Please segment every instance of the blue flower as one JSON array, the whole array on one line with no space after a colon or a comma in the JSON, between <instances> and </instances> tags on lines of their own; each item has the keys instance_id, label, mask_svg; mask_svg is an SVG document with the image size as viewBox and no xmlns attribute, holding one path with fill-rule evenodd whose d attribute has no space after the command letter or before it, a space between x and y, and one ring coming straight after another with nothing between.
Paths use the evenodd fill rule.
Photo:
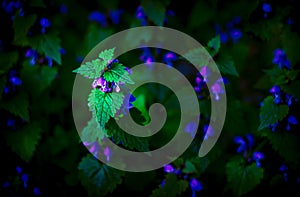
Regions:
<instances>
[{"instance_id":1,"label":"blue flower","mask_svg":"<svg viewBox=\"0 0 300 197\"><path fill-rule=\"evenodd\" d=\"M172 61L176 60L177 58L176 54L172 53L173 52L169 52L167 53L163 56L163 60L168 66L172 67L173 65Z\"/></svg>"},{"instance_id":2,"label":"blue flower","mask_svg":"<svg viewBox=\"0 0 300 197\"><path fill-rule=\"evenodd\" d=\"M61 53L59 54L65 55L66 54L66 50L64 48L60 48L59 52Z\"/></svg>"},{"instance_id":3,"label":"blue flower","mask_svg":"<svg viewBox=\"0 0 300 197\"><path fill-rule=\"evenodd\" d=\"M206 125L208 124L204 125L203 129L204 133L204 140L206 140L210 137L213 137L214 135L214 131L211 125Z\"/></svg>"},{"instance_id":4,"label":"blue flower","mask_svg":"<svg viewBox=\"0 0 300 197\"><path fill-rule=\"evenodd\" d=\"M271 5L267 3L263 3L262 7L263 11L268 13L272 11L272 9Z\"/></svg>"},{"instance_id":5,"label":"blue flower","mask_svg":"<svg viewBox=\"0 0 300 197\"><path fill-rule=\"evenodd\" d=\"M111 10L109 13L109 15L111 19L113 24L119 24L120 22L120 16L123 12L123 10Z\"/></svg>"},{"instance_id":6,"label":"blue flower","mask_svg":"<svg viewBox=\"0 0 300 197\"><path fill-rule=\"evenodd\" d=\"M21 174L22 170L23 169L19 166L17 166L16 169L17 173L20 174Z\"/></svg>"},{"instance_id":7,"label":"blue flower","mask_svg":"<svg viewBox=\"0 0 300 197\"><path fill-rule=\"evenodd\" d=\"M247 138L240 137L242 136L237 136L233 139L236 144L239 144L239 147L237 149L237 153L242 153L243 151L243 156L246 157L247 153L247 151L252 149L254 144L254 138L252 134L250 133L249 133L244 136Z\"/></svg>"},{"instance_id":8,"label":"blue flower","mask_svg":"<svg viewBox=\"0 0 300 197\"><path fill-rule=\"evenodd\" d=\"M264 159L264 154L260 152L254 152L253 155L253 160L255 160L257 167L261 167L261 165L260 160L263 159Z\"/></svg>"},{"instance_id":9,"label":"blue flower","mask_svg":"<svg viewBox=\"0 0 300 197\"><path fill-rule=\"evenodd\" d=\"M173 173L175 171L174 167L170 164L168 164L164 166L164 171L167 173Z\"/></svg>"},{"instance_id":10,"label":"blue flower","mask_svg":"<svg viewBox=\"0 0 300 197\"><path fill-rule=\"evenodd\" d=\"M286 55L284 51L285 50L280 49L276 49L275 51L274 49L274 54L273 63L279 65L277 66L281 69L285 68L287 69L291 69L290 61L288 60Z\"/></svg>"},{"instance_id":11,"label":"blue flower","mask_svg":"<svg viewBox=\"0 0 300 197\"><path fill-rule=\"evenodd\" d=\"M140 6L139 6L136 11L136 15L135 15L137 19L141 21L141 25L144 26L147 24L146 17L145 13L144 12L142 7Z\"/></svg>"},{"instance_id":12,"label":"blue flower","mask_svg":"<svg viewBox=\"0 0 300 197\"><path fill-rule=\"evenodd\" d=\"M197 131L198 125L197 126L196 122L192 121L193 122L190 122L187 124L185 128L185 132L190 133L191 137L193 138L195 135Z\"/></svg>"},{"instance_id":13,"label":"blue flower","mask_svg":"<svg viewBox=\"0 0 300 197\"><path fill-rule=\"evenodd\" d=\"M41 18L40 21L40 26L42 27L41 31L44 35L46 31L46 27L47 28L51 26L50 20L49 22L49 19L45 18Z\"/></svg>"},{"instance_id":14,"label":"blue flower","mask_svg":"<svg viewBox=\"0 0 300 197\"><path fill-rule=\"evenodd\" d=\"M290 115L287 120L288 120L288 123L286 127L286 130L290 130L290 124L294 125L298 124L298 121L296 117L292 115Z\"/></svg>"},{"instance_id":15,"label":"blue flower","mask_svg":"<svg viewBox=\"0 0 300 197\"><path fill-rule=\"evenodd\" d=\"M195 191L199 191L203 189L203 187L200 181L199 182L196 178L192 178L194 179L191 179L189 183L192 190Z\"/></svg>"},{"instance_id":16,"label":"blue flower","mask_svg":"<svg viewBox=\"0 0 300 197\"><path fill-rule=\"evenodd\" d=\"M35 195L37 196L41 194L40 189L36 187L33 189L34 196Z\"/></svg>"},{"instance_id":17,"label":"blue flower","mask_svg":"<svg viewBox=\"0 0 300 197\"><path fill-rule=\"evenodd\" d=\"M230 31L230 35L234 43L238 43L237 42L242 36L242 32L238 29L234 29Z\"/></svg>"},{"instance_id":18,"label":"blue flower","mask_svg":"<svg viewBox=\"0 0 300 197\"><path fill-rule=\"evenodd\" d=\"M62 4L59 9L60 11L60 13L65 14L67 14L68 10L68 9L67 5L63 4Z\"/></svg>"},{"instance_id":19,"label":"blue flower","mask_svg":"<svg viewBox=\"0 0 300 197\"><path fill-rule=\"evenodd\" d=\"M24 188L27 188L27 183L29 178L27 174L22 174L21 179L23 182Z\"/></svg>"},{"instance_id":20,"label":"blue flower","mask_svg":"<svg viewBox=\"0 0 300 197\"><path fill-rule=\"evenodd\" d=\"M98 11L94 11L90 13L88 18L90 21L94 21L101 25L103 26L101 27L105 27L107 26L106 17L105 15Z\"/></svg>"}]
</instances>

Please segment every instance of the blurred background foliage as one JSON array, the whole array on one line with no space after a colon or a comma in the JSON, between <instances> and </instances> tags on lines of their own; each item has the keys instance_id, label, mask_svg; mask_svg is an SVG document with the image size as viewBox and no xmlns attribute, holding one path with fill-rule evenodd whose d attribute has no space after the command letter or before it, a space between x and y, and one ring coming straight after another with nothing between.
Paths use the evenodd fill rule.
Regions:
<instances>
[{"instance_id":1,"label":"blurred background foliage","mask_svg":"<svg viewBox=\"0 0 300 197\"><path fill-rule=\"evenodd\" d=\"M127 194L145 196L216 196L252 196L261 194L278 195L300 194L299 139L298 113L299 109L299 47L300 41L299 1L293 0L284 1L242 0L185 1L165 0L160 1L140 0L90 0L86 1L2 0L0 11L0 55L1 141L0 196L70 196L74 194L84 196L118 196ZM71 71L80 66L82 60L93 47L107 37L117 32L130 28L145 25L160 25L184 32L209 48L225 79L228 107L225 125L217 144L205 158L197 158L197 152L204 133L210 131L207 127L208 120L201 122L196 139L184 155L173 163L155 171L140 173L121 172L106 166L91 157L88 151L81 142L73 122L71 99L75 74ZM185 74L193 85L199 88L201 84L196 80L198 75L180 60L166 59L166 51L150 49L143 51L135 51L121 56L120 61L129 68L139 63L154 60L171 64ZM167 106L176 103L170 96L170 91L163 86L151 85L135 93L137 100L134 105L147 120L147 108L155 101L161 101ZM160 147L171 138L176 127L176 111L170 111L171 117L164 127L167 133L151 138L152 147ZM207 117L210 112L208 94L196 88L203 117Z\"/></svg>"}]
</instances>

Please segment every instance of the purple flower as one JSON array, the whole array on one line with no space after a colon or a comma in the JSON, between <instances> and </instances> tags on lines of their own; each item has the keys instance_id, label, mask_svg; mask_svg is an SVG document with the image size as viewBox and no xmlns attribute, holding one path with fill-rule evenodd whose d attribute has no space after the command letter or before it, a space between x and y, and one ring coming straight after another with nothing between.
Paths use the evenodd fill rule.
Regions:
<instances>
[{"instance_id":1,"label":"purple flower","mask_svg":"<svg viewBox=\"0 0 300 197\"><path fill-rule=\"evenodd\" d=\"M280 166L279 170L282 172L284 172L288 170L288 167L287 166L283 164L283 165Z\"/></svg>"},{"instance_id":2,"label":"purple flower","mask_svg":"<svg viewBox=\"0 0 300 197\"><path fill-rule=\"evenodd\" d=\"M67 5L63 4L62 4L59 9L60 11L60 13L65 14L67 14L68 10L68 9Z\"/></svg>"},{"instance_id":3,"label":"purple flower","mask_svg":"<svg viewBox=\"0 0 300 197\"><path fill-rule=\"evenodd\" d=\"M277 49L274 51L274 55L273 62L275 64L277 64L280 69L286 68L287 69L291 69L290 61L288 60L286 55L284 51L281 49Z\"/></svg>"},{"instance_id":4,"label":"purple flower","mask_svg":"<svg viewBox=\"0 0 300 197\"><path fill-rule=\"evenodd\" d=\"M16 169L17 173L20 174L21 174L22 170L23 169L19 166L17 166Z\"/></svg>"},{"instance_id":5,"label":"purple flower","mask_svg":"<svg viewBox=\"0 0 300 197\"><path fill-rule=\"evenodd\" d=\"M51 23L50 22L47 18L41 18L40 20L40 24L42 28L41 31L43 34L46 32L46 28L50 27Z\"/></svg>"},{"instance_id":6,"label":"purple flower","mask_svg":"<svg viewBox=\"0 0 300 197\"><path fill-rule=\"evenodd\" d=\"M189 184L190 184L191 189L194 191L199 191L203 189L203 187L200 181L199 182L196 178L192 178L194 179L191 179Z\"/></svg>"},{"instance_id":7,"label":"purple flower","mask_svg":"<svg viewBox=\"0 0 300 197\"><path fill-rule=\"evenodd\" d=\"M292 115L291 114L288 118L288 123L295 125L298 124L298 121L296 117Z\"/></svg>"},{"instance_id":8,"label":"purple flower","mask_svg":"<svg viewBox=\"0 0 300 197\"><path fill-rule=\"evenodd\" d=\"M260 160L263 159L264 159L264 154L260 152L254 152L253 155L253 160L255 160L257 167L260 167L261 165Z\"/></svg>"},{"instance_id":9,"label":"purple flower","mask_svg":"<svg viewBox=\"0 0 300 197\"><path fill-rule=\"evenodd\" d=\"M14 131L16 129L15 124L15 120L11 118L8 118L7 122L7 126L13 129Z\"/></svg>"},{"instance_id":10,"label":"purple flower","mask_svg":"<svg viewBox=\"0 0 300 197\"><path fill-rule=\"evenodd\" d=\"M263 3L262 8L264 12L268 13L272 11L272 9L271 5L267 3Z\"/></svg>"},{"instance_id":11,"label":"purple flower","mask_svg":"<svg viewBox=\"0 0 300 197\"><path fill-rule=\"evenodd\" d=\"M41 194L40 189L36 187L33 189L34 196L35 195L37 196Z\"/></svg>"},{"instance_id":12,"label":"purple flower","mask_svg":"<svg viewBox=\"0 0 300 197\"><path fill-rule=\"evenodd\" d=\"M9 181L5 181L2 186L4 188L10 187L10 182Z\"/></svg>"},{"instance_id":13,"label":"purple flower","mask_svg":"<svg viewBox=\"0 0 300 197\"><path fill-rule=\"evenodd\" d=\"M243 156L246 157L248 149L249 150L251 150L254 144L254 138L252 134L249 133L245 135L245 138L238 136L234 137L234 142L237 144L239 144L239 147L237 149L237 153L242 153L243 151Z\"/></svg>"},{"instance_id":14,"label":"purple flower","mask_svg":"<svg viewBox=\"0 0 300 197\"><path fill-rule=\"evenodd\" d=\"M234 43L238 43L237 42L242 36L242 32L238 29L234 29L230 31L230 35Z\"/></svg>"},{"instance_id":15,"label":"purple flower","mask_svg":"<svg viewBox=\"0 0 300 197\"><path fill-rule=\"evenodd\" d=\"M204 135L204 140L206 140L210 137L213 137L214 136L214 132L213 128L209 125L205 124L207 125L204 125L203 130L205 137Z\"/></svg>"},{"instance_id":16,"label":"purple flower","mask_svg":"<svg viewBox=\"0 0 300 197\"><path fill-rule=\"evenodd\" d=\"M174 53L170 52L166 53L163 57L163 60L168 66L172 67L173 65L172 61L176 60L177 58L177 57Z\"/></svg>"},{"instance_id":17,"label":"purple flower","mask_svg":"<svg viewBox=\"0 0 300 197\"><path fill-rule=\"evenodd\" d=\"M90 21L94 21L101 25L103 26L101 27L106 27L107 23L106 20L106 16L100 12L98 11L94 11L90 13L88 18Z\"/></svg>"},{"instance_id":18,"label":"purple flower","mask_svg":"<svg viewBox=\"0 0 300 197\"><path fill-rule=\"evenodd\" d=\"M167 173L173 173L175 171L174 167L170 164L168 164L164 166L164 171Z\"/></svg>"},{"instance_id":19,"label":"purple flower","mask_svg":"<svg viewBox=\"0 0 300 197\"><path fill-rule=\"evenodd\" d=\"M111 10L109 13L109 15L111 19L113 24L119 24L120 22L120 16L123 12L123 10Z\"/></svg>"},{"instance_id":20,"label":"purple flower","mask_svg":"<svg viewBox=\"0 0 300 197\"><path fill-rule=\"evenodd\" d=\"M64 48L60 48L59 52L61 53L59 54L65 55L66 54L66 50Z\"/></svg>"},{"instance_id":21,"label":"purple flower","mask_svg":"<svg viewBox=\"0 0 300 197\"><path fill-rule=\"evenodd\" d=\"M12 85L19 86L22 84L22 80L19 78L15 76L11 76L13 77L10 77L10 81Z\"/></svg>"},{"instance_id":22,"label":"purple flower","mask_svg":"<svg viewBox=\"0 0 300 197\"><path fill-rule=\"evenodd\" d=\"M27 174L22 174L21 179L23 182L23 183L24 188L28 188L27 187L28 178L29 178Z\"/></svg>"},{"instance_id":23,"label":"purple flower","mask_svg":"<svg viewBox=\"0 0 300 197\"><path fill-rule=\"evenodd\" d=\"M107 162L111 161L110 160L110 157L112 153L111 154L111 150L107 147L105 148L104 149L103 153L106 157Z\"/></svg>"},{"instance_id":24,"label":"purple flower","mask_svg":"<svg viewBox=\"0 0 300 197\"><path fill-rule=\"evenodd\" d=\"M190 122L186 125L185 130L185 132L190 133L191 137L193 138L195 135L197 131L198 125L197 126L196 122L192 122L194 121Z\"/></svg>"},{"instance_id":25,"label":"purple flower","mask_svg":"<svg viewBox=\"0 0 300 197\"><path fill-rule=\"evenodd\" d=\"M208 79L207 79L210 74L210 70L209 70L208 66L203 66L200 71L201 76L202 75L204 82L207 82Z\"/></svg>"}]
</instances>

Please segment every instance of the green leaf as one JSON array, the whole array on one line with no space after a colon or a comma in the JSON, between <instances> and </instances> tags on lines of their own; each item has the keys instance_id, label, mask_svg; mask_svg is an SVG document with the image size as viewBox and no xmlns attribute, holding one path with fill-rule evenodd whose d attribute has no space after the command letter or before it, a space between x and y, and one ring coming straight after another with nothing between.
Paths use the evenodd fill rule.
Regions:
<instances>
[{"instance_id":1,"label":"green leaf","mask_svg":"<svg viewBox=\"0 0 300 197\"><path fill-rule=\"evenodd\" d=\"M168 1L156 1L146 0L142 0L141 5L146 15L154 24L159 26L163 26L165 18L166 8Z\"/></svg>"},{"instance_id":2,"label":"green leaf","mask_svg":"<svg viewBox=\"0 0 300 197\"><path fill-rule=\"evenodd\" d=\"M110 167L104 164L102 164L96 159L90 156L85 156L81 161L78 166L79 171L80 171L79 175L81 180L82 185L87 189L89 196L104 196L113 191L117 186L119 184L122 182L122 178L123 172Z\"/></svg>"},{"instance_id":3,"label":"green leaf","mask_svg":"<svg viewBox=\"0 0 300 197\"><path fill-rule=\"evenodd\" d=\"M209 65L211 60L212 60L211 56L208 53L204 47L202 48L196 48L189 51L185 54L184 53L183 57L190 61L193 65L201 67L207 65Z\"/></svg>"},{"instance_id":4,"label":"green leaf","mask_svg":"<svg viewBox=\"0 0 300 197\"><path fill-rule=\"evenodd\" d=\"M127 68L121 64L112 64L112 68L105 72L104 72L103 76L106 81L111 82L120 82L132 84L134 83L130 77L128 72L124 69Z\"/></svg>"},{"instance_id":5,"label":"green leaf","mask_svg":"<svg viewBox=\"0 0 300 197\"><path fill-rule=\"evenodd\" d=\"M268 97L264 99L262 107L260 109L260 124L258 130L261 130L269 126L270 125L275 123L281 120L287 116L289 111L289 107L288 106L283 104L277 105L274 102L274 100L272 96L268 96Z\"/></svg>"},{"instance_id":6,"label":"green leaf","mask_svg":"<svg viewBox=\"0 0 300 197\"><path fill-rule=\"evenodd\" d=\"M221 73L236 76L238 77L239 75L235 67L234 62L231 58L230 56L222 55L221 55L218 60L217 63L218 68L219 68Z\"/></svg>"},{"instance_id":7,"label":"green leaf","mask_svg":"<svg viewBox=\"0 0 300 197\"><path fill-rule=\"evenodd\" d=\"M273 69L265 70L265 72L270 78L273 83L277 85L280 85L288 83L290 80L294 80L298 76L299 72L298 70L285 70L277 68Z\"/></svg>"},{"instance_id":8,"label":"green leaf","mask_svg":"<svg viewBox=\"0 0 300 197\"><path fill-rule=\"evenodd\" d=\"M37 123L30 123L32 124L28 124L23 128L17 131L13 132L8 132L5 137L6 137L7 144L9 145L14 152L18 154L21 158L27 162L29 162L33 155L37 145L39 143L41 136L41 131L42 131Z\"/></svg>"},{"instance_id":9,"label":"green leaf","mask_svg":"<svg viewBox=\"0 0 300 197\"><path fill-rule=\"evenodd\" d=\"M129 134L121 129L115 124L117 123L109 122L107 126L106 132L107 136L113 139L114 143L121 145L132 150L135 150L144 152L149 151L149 143L147 139L148 138L138 137L134 136Z\"/></svg>"},{"instance_id":10,"label":"green leaf","mask_svg":"<svg viewBox=\"0 0 300 197\"><path fill-rule=\"evenodd\" d=\"M48 57L53 59L55 61L60 65L61 65L61 60L60 47L61 49L60 42L60 38L55 34L47 33L49 34L45 34L33 37L29 41L33 48L38 50L39 52L44 54Z\"/></svg>"},{"instance_id":11,"label":"green leaf","mask_svg":"<svg viewBox=\"0 0 300 197\"><path fill-rule=\"evenodd\" d=\"M93 89L91 94L89 97L89 102L90 110L93 109L91 106L95 106L95 110L98 122L99 122L101 127L104 128L110 117L114 117L114 116L116 112L120 108L123 103L124 95L120 93L114 93L116 92L108 93L104 93L97 89ZM91 99L95 99L94 101Z\"/></svg>"},{"instance_id":12,"label":"green leaf","mask_svg":"<svg viewBox=\"0 0 300 197\"><path fill-rule=\"evenodd\" d=\"M108 49L103 51L99 54L99 58L100 58L105 62L107 63L110 59L111 61L114 55L114 52L115 48L110 48L112 49Z\"/></svg>"},{"instance_id":13,"label":"green leaf","mask_svg":"<svg viewBox=\"0 0 300 197\"><path fill-rule=\"evenodd\" d=\"M238 156L229 161L226 166L226 172L227 176L228 184L231 188L235 196L240 196L254 189L261 181L263 177L264 172L263 168L258 168L255 163L250 164L247 164L242 156Z\"/></svg>"},{"instance_id":14,"label":"green leaf","mask_svg":"<svg viewBox=\"0 0 300 197\"><path fill-rule=\"evenodd\" d=\"M299 164L300 155L299 148L300 148L299 143L300 143L298 138L294 135L290 133L278 131L274 132L267 131L262 132L262 136L268 137L267 138L275 151L283 158L288 162L293 163Z\"/></svg>"},{"instance_id":15,"label":"green leaf","mask_svg":"<svg viewBox=\"0 0 300 197\"><path fill-rule=\"evenodd\" d=\"M1 52L0 55L0 75L1 75L7 72L18 60L19 55L18 52L9 52L5 53Z\"/></svg>"},{"instance_id":16,"label":"green leaf","mask_svg":"<svg viewBox=\"0 0 300 197\"><path fill-rule=\"evenodd\" d=\"M151 195L151 197L160 197L164 196L173 197L180 196L188 187L188 182L185 180L178 180L175 174L167 174L166 177L165 184L163 187L161 186L153 191Z\"/></svg>"},{"instance_id":17,"label":"green leaf","mask_svg":"<svg viewBox=\"0 0 300 197\"><path fill-rule=\"evenodd\" d=\"M221 35L217 35L217 36L213 38L208 42L207 46L213 49L214 51L212 55L213 56L218 53L221 45L220 36Z\"/></svg>"},{"instance_id":18,"label":"green leaf","mask_svg":"<svg viewBox=\"0 0 300 197\"><path fill-rule=\"evenodd\" d=\"M281 35L281 39L284 51L286 52L287 56L287 57L291 63L292 66L296 64L296 63L300 61L299 54L300 53L296 53L299 51L300 40L299 35L295 32L291 31L289 28L285 28L283 31L283 33Z\"/></svg>"},{"instance_id":19,"label":"green leaf","mask_svg":"<svg viewBox=\"0 0 300 197\"><path fill-rule=\"evenodd\" d=\"M186 173L193 173L197 171L193 163L189 161L186 161L185 163L185 167L183 168L183 172Z\"/></svg>"},{"instance_id":20,"label":"green leaf","mask_svg":"<svg viewBox=\"0 0 300 197\"><path fill-rule=\"evenodd\" d=\"M285 92L294 96L299 99L300 99L300 92L298 88L300 87L300 81L298 80L294 80L296 81L292 81L289 85L282 85L280 86Z\"/></svg>"},{"instance_id":21,"label":"green leaf","mask_svg":"<svg viewBox=\"0 0 300 197\"><path fill-rule=\"evenodd\" d=\"M28 64L24 64L22 69L21 72L21 79L24 83L25 88L33 95L35 96L39 95L48 87L49 87L57 75L57 68L55 67L49 67L44 65L42 66L36 67L38 66L32 66Z\"/></svg>"},{"instance_id":22,"label":"green leaf","mask_svg":"<svg viewBox=\"0 0 300 197\"><path fill-rule=\"evenodd\" d=\"M27 36L29 30L34 24L37 18L37 16L36 15L20 16L18 13L13 20L14 35L14 39L13 43L17 45L24 46L26 46L30 44L28 41Z\"/></svg>"},{"instance_id":23,"label":"green leaf","mask_svg":"<svg viewBox=\"0 0 300 197\"><path fill-rule=\"evenodd\" d=\"M103 139L104 135L104 133L98 122L96 121L96 117L92 117L90 121L88 123L86 127L82 130L81 135L81 140L84 142L94 142L98 141L99 142Z\"/></svg>"},{"instance_id":24,"label":"green leaf","mask_svg":"<svg viewBox=\"0 0 300 197\"><path fill-rule=\"evenodd\" d=\"M108 37L114 33L112 29L104 29L97 24L92 23L90 24L89 25L88 30L85 41L86 48L88 51L92 50L95 46L103 40Z\"/></svg>"},{"instance_id":25,"label":"green leaf","mask_svg":"<svg viewBox=\"0 0 300 197\"><path fill-rule=\"evenodd\" d=\"M199 175L203 173L204 173L207 168L209 164L209 160L206 158L194 157L190 159L188 159L185 163L185 169L184 167L183 172L188 173L195 173Z\"/></svg>"},{"instance_id":26,"label":"green leaf","mask_svg":"<svg viewBox=\"0 0 300 197\"><path fill-rule=\"evenodd\" d=\"M10 100L1 102L0 107L13 114L26 120L27 121L29 121L29 103L27 94L23 91L20 91L19 93L12 98Z\"/></svg>"},{"instance_id":27,"label":"green leaf","mask_svg":"<svg viewBox=\"0 0 300 197\"><path fill-rule=\"evenodd\" d=\"M100 60L98 59L94 60L90 61L92 62L86 62L83 64L78 68L74 70L73 71L73 72L83 75L85 77L92 79L96 78L96 69L99 64L100 64Z\"/></svg>"}]
</instances>

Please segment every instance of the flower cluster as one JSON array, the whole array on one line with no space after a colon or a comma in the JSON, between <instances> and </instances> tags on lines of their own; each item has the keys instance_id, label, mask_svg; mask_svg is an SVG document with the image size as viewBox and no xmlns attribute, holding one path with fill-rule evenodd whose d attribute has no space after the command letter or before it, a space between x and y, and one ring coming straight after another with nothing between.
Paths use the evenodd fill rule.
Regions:
<instances>
[{"instance_id":1,"label":"flower cluster","mask_svg":"<svg viewBox=\"0 0 300 197\"><path fill-rule=\"evenodd\" d=\"M103 27L107 27L108 21L109 18L113 24L117 24L116 25L120 23L121 15L122 13L123 15L123 10L115 9L117 10L110 10L107 16L106 14L105 14L98 11L94 11L90 13L88 17L89 21L94 21L96 22Z\"/></svg>"},{"instance_id":2,"label":"flower cluster","mask_svg":"<svg viewBox=\"0 0 300 197\"><path fill-rule=\"evenodd\" d=\"M25 57L29 59L29 62L31 66L38 64L38 65L42 65L46 64L50 67L54 66L53 65L53 59L47 56L41 55L37 52L39 51L30 48L28 49L27 49L25 53ZM63 56L66 52L65 49L61 48L60 51L60 52Z\"/></svg>"},{"instance_id":3,"label":"flower cluster","mask_svg":"<svg viewBox=\"0 0 300 197\"><path fill-rule=\"evenodd\" d=\"M2 1L2 7L5 12L10 15L12 20L14 19L14 15L16 11L19 11L19 15L22 16L24 15L24 13L21 1L19 0L15 1L7 0L9 1L6 0Z\"/></svg>"},{"instance_id":4,"label":"flower cluster","mask_svg":"<svg viewBox=\"0 0 300 197\"><path fill-rule=\"evenodd\" d=\"M222 43L227 43L229 40L230 39L234 42L232 43L237 43L240 38L242 37L242 33L240 29L235 26L238 26L241 22L241 18L237 16L233 18L233 20L228 22L224 31L221 26L218 24L215 25L216 34L219 35L220 35L220 39Z\"/></svg>"},{"instance_id":5,"label":"flower cluster","mask_svg":"<svg viewBox=\"0 0 300 197\"><path fill-rule=\"evenodd\" d=\"M46 33L46 29L50 27L51 25L51 21L50 23L49 19L45 18L41 18L40 21L41 30L42 34L45 34Z\"/></svg>"},{"instance_id":6,"label":"flower cluster","mask_svg":"<svg viewBox=\"0 0 300 197\"><path fill-rule=\"evenodd\" d=\"M262 9L264 13L264 17L267 18L268 17L268 13L271 13L272 12L272 8L270 4L266 3L263 3L262 8Z\"/></svg>"},{"instance_id":7,"label":"flower cluster","mask_svg":"<svg viewBox=\"0 0 300 197\"><path fill-rule=\"evenodd\" d=\"M189 178L190 174L184 173L183 174L182 169L178 168L176 168L171 164L166 164L168 165L164 165L164 172L167 173L172 173L176 175L180 178L182 178L186 180L189 180L189 184L190 188L192 191L192 197L196 196L196 191L199 191L203 189L203 185L202 184L199 180L194 177L190 177ZM161 186L163 187L165 184L165 180L163 180Z\"/></svg>"},{"instance_id":8,"label":"flower cluster","mask_svg":"<svg viewBox=\"0 0 300 197\"><path fill-rule=\"evenodd\" d=\"M211 74L211 71L208 66L203 66L200 71L201 72L197 74L196 79L195 78L196 85L194 88L194 89L197 94L199 99L202 99L203 97L203 90L207 88L207 83ZM216 101L220 100L220 96L224 94L225 92L225 90L223 89L221 84L224 83L225 85L228 84L228 80L226 78L222 77L215 81L213 85L210 88L212 95L213 93L214 98Z\"/></svg>"},{"instance_id":9,"label":"flower cluster","mask_svg":"<svg viewBox=\"0 0 300 197\"><path fill-rule=\"evenodd\" d=\"M22 85L22 81L19 77L18 75L19 75L17 71L15 70L11 70L8 74L8 80L7 80L8 82L6 86L4 87L3 92L6 95L12 93L14 93L16 91L17 87Z\"/></svg>"},{"instance_id":10,"label":"flower cluster","mask_svg":"<svg viewBox=\"0 0 300 197\"><path fill-rule=\"evenodd\" d=\"M160 58L162 55L162 61L167 65L170 67L173 67L174 61L176 61L178 58L176 54L172 52L167 52L163 54L161 54L161 49L159 48L156 49L155 56L153 55L152 54L149 48L145 47L141 50L143 51L140 57L140 60L144 62L146 65L150 66L155 62L155 58Z\"/></svg>"},{"instance_id":11,"label":"flower cluster","mask_svg":"<svg viewBox=\"0 0 300 197\"><path fill-rule=\"evenodd\" d=\"M4 192L5 193L10 196L17 196L17 193L22 192L23 192L27 193L31 195L40 196L41 194L41 192L39 188L37 187L30 187L28 183L29 181L29 176L27 173L23 173L22 167L18 166L16 168L16 173L18 174L13 177L14 176L10 176L11 180L8 180L1 184Z\"/></svg>"},{"instance_id":12,"label":"flower cluster","mask_svg":"<svg viewBox=\"0 0 300 197\"><path fill-rule=\"evenodd\" d=\"M273 63L277 65L279 65L277 66L281 69L287 68L285 69L291 69L290 61L288 59L286 55L285 51L279 48L279 49L274 50L274 54Z\"/></svg>"},{"instance_id":13,"label":"flower cluster","mask_svg":"<svg viewBox=\"0 0 300 197\"><path fill-rule=\"evenodd\" d=\"M257 166L257 167L261 167L261 165L260 160L264 159L264 155L262 152L254 151L256 152L251 151L253 150L254 142L254 138L252 134L250 133L249 133L244 136L246 137L237 136L234 138L234 142L240 146L237 149L237 153L241 153L245 159L247 159L248 162L252 162L255 161Z\"/></svg>"}]
</instances>

